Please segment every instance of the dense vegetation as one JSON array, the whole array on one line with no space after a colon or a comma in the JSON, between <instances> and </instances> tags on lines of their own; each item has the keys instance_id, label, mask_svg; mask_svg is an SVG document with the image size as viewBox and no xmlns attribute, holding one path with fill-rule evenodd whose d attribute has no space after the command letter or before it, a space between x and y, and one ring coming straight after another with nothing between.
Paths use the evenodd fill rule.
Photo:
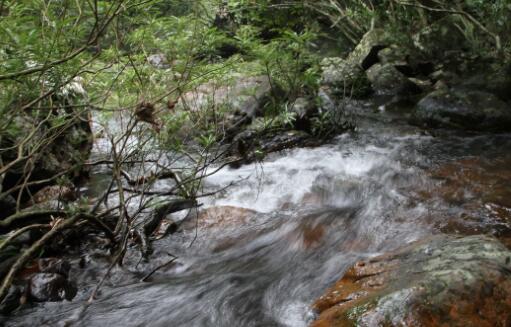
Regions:
<instances>
[{"instance_id":1,"label":"dense vegetation","mask_svg":"<svg viewBox=\"0 0 511 327\"><path fill-rule=\"evenodd\" d=\"M145 247L144 232L135 229L137 215L149 207L161 208L161 198L153 199L146 192L158 178L173 178L177 186L162 195L193 203L202 195L201 181L212 164L231 164L247 158L245 142L236 144L238 157L232 158L234 141L246 130L251 130L257 138L271 137L283 131L301 129L320 141L353 126L351 122L322 108L324 99L320 95L324 57L347 57L368 31L384 29L386 43L405 53L401 58L411 67L417 63L454 65L457 72L465 65L472 66L488 61L499 70L506 66L511 56L511 4L506 0L465 0L447 1L425 0L312 0L290 1L272 0L202 1L154 0L0 0L0 248L2 285L0 289L0 301L5 297L18 272L30 259L43 254L47 241L66 228L89 220L112 241L116 262L121 262L129 239ZM37 206L36 194L45 187L57 185L60 203L63 188L74 188L87 179L86 170L105 163L113 175L106 192L94 199L79 193L79 199L56 207ZM256 113L238 114L232 101L216 101L214 96L202 101L201 108L182 100L202 86L210 96L227 85L234 87L243 81L249 84L263 77L270 87L258 100ZM170 164L150 172L138 171L134 177L127 171L131 163L154 160L171 151L173 156ZM109 158L97 163L88 160L94 136L107 139L111 147ZM314 112L306 122L295 107L299 99L305 99ZM31 228L41 232L24 244L8 244ZM112 208L102 208L105 198L116 191L119 195L119 206ZM142 195L137 213L127 213L126 203ZM266 148L258 143L250 159L263 157ZM171 168L174 161L186 161L186 167L178 173ZM164 202L164 213L175 208L176 202ZM357 94L359 83L341 97ZM123 188L135 188L134 195L124 196ZM116 128L109 128L109 122L120 121ZM139 142L131 143L135 135ZM413 71L413 77L422 75Z\"/></svg>"}]
</instances>

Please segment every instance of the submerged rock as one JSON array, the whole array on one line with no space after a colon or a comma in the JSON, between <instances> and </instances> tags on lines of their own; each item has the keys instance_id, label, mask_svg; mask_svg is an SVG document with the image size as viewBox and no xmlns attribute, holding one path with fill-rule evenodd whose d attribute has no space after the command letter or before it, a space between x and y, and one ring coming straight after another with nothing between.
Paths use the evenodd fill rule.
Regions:
<instances>
[{"instance_id":1,"label":"submerged rock","mask_svg":"<svg viewBox=\"0 0 511 327\"><path fill-rule=\"evenodd\" d=\"M218 206L201 210L197 212L192 211L182 224L182 228L185 230L194 230L196 227L209 229L214 228L223 228L240 226L246 223L250 217L251 217L258 213L256 211L244 208L231 206Z\"/></svg>"},{"instance_id":2,"label":"submerged rock","mask_svg":"<svg viewBox=\"0 0 511 327\"><path fill-rule=\"evenodd\" d=\"M428 217L424 221L445 233L463 235L470 235L481 234L492 235L499 239L502 243L511 248L511 190L509 186L511 182L511 155L505 155L489 158L469 157L444 163L428 170L427 174L431 176L431 184L425 183L423 190L420 186L416 191L421 202L429 205L444 203L451 209L446 212L438 212Z\"/></svg>"},{"instance_id":3,"label":"submerged rock","mask_svg":"<svg viewBox=\"0 0 511 327\"><path fill-rule=\"evenodd\" d=\"M446 127L470 130L499 131L507 131L511 130L511 107L491 93L475 90L459 90L443 88L431 92L418 103L414 119L415 123L422 125L434 127Z\"/></svg>"},{"instance_id":4,"label":"submerged rock","mask_svg":"<svg viewBox=\"0 0 511 327\"><path fill-rule=\"evenodd\" d=\"M503 326L508 326L511 321L511 252L494 238L483 236L473 236L461 238L438 236L424 241L414 243L398 251L355 264L345 273L344 277L315 302L314 309L320 314L312 327L342 326Z\"/></svg>"}]
</instances>

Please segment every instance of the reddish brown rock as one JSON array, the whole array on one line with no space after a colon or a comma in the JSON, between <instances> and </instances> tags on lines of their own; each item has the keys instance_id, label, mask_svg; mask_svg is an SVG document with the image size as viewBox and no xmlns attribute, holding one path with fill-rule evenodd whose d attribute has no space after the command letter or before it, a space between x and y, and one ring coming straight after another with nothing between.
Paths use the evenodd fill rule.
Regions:
<instances>
[{"instance_id":1,"label":"reddish brown rock","mask_svg":"<svg viewBox=\"0 0 511 327\"><path fill-rule=\"evenodd\" d=\"M424 241L415 243L395 252L356 264L346 272L344 277L314 303L314 308L319 314L319 318L311 325L315 327L348 326L488 326L511 326L511 252L493 238L482 236L473 236L461 238L438 236Z\"/></svg>"},{"instance_id":2,"label":"reddish brown rock","mask_svg":"<svg viewBox=\"0 0 511 327\"><path fill-rule=\"evenodd\" d=\"M302 249L313 249L318 247L322 243L324 238L327 231L327 226L322 224L318 224L302 223L297 228L292 231L287 235L287 239L292 247Z\"/></svg>"},{"instance_id":3,"label":"reddish brown rock","mask_svg":"<svg viewBox=\"0 0 511 327\"><path fill-rule=\"evenodd\" d=\"M202 210L197 213L192 211L183 225L183 229L192 229L196 227L203 228L219 228L233 226L238 226L247 222L249 218L257 213L256 211L244 208L229 206L220 206L216 207L212 207Z\"/></svg>"},{"instance_id":4,"label":"reddish brown rock","mask_svg":"<svg viewBox=\"0 0 511 327\"><path fill-rule=\"evenodd\" d=\"M440 192L446 200L458 203L479 200L484 203L492 203L503 206L511 207L511 174L511 157L504 157L491 160L484 160L477 158L469 158L448 163L431 172L433 177L443 182L436 191Z\"/></svg>"},{"instance_id":5,"label":"reddish brown rock","mask_svg":"<svg viewBox=\"0 0 511 327\"><path fill-rule=\"evenodd\" d=\"M432 183L427 184L421 189L417 191L418 200L424 203L429 201L433 205L444 202L452 208L447 212L436 212L424 218L423 222L429 225L434 225L440 230L445 233L462 235L491 234L506 244L511 244L511 194L511 155L487 159L471 157L460 160L452 161L432 169L427 173L432 179Z\"/></svg>"}]
</instances>

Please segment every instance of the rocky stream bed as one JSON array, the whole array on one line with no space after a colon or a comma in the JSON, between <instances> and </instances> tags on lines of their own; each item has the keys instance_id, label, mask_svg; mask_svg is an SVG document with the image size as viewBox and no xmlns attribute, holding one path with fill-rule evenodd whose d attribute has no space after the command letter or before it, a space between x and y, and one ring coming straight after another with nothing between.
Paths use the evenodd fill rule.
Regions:
<instances>
[{"instance_id":1,"label":"rocky stream bed","mask_svg":"<svg viewBox=\"0 0 511 327\"><path fill-rule=\"evenodd\" d=\"M124 266L114 268L96 300L83 312L83 305L108 264L108 256L100 250L84 248L69 257L69 276L78 287L76 296L70 301L41 303L21 310L2 322L7 326L61 325L94 326L116 325L131 326L360 326L392 325L435 326L506 326L510 323L511 283L511 188L511 134L480 134L440 131L433 136L409 124L401 113L381 111L376 103L366 102L358 106L358 131L344 134L319 147L291 149L268 156L264 162L224 169L206 180L207 189L217 189L234 182L224 193L204 199L195 220L184 224L172 235L155 242L150 262L140 262L137 249L130 250ZM155 273L149 282L140 282L141 275L169 259L169 253L180 253L176 261ZM91 183L102 183L99 171L92 174ZM170 217L178 222L183 215Z\"/></svg>"}]
</instances>

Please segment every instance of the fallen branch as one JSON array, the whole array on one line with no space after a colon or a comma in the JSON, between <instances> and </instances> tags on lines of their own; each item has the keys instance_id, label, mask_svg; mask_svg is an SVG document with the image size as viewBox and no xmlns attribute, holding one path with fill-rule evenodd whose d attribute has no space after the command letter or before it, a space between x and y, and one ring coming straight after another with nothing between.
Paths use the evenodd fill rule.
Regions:
<instances>
[{"instance_id":1,"label":"fallen branch","mask_svg":"<svg viewBox=\"0 0 511 327\"><path fill-rule=\"evenodd\" d=\"M67 212L60 210L41 210L37 211L23 211L10 216L4 220L0 221L0 235L14 229L24 226L28 224L41 223L45 223L50 221L52 216L62 216L67 217Z\"/></svg>"}]
</instances>

